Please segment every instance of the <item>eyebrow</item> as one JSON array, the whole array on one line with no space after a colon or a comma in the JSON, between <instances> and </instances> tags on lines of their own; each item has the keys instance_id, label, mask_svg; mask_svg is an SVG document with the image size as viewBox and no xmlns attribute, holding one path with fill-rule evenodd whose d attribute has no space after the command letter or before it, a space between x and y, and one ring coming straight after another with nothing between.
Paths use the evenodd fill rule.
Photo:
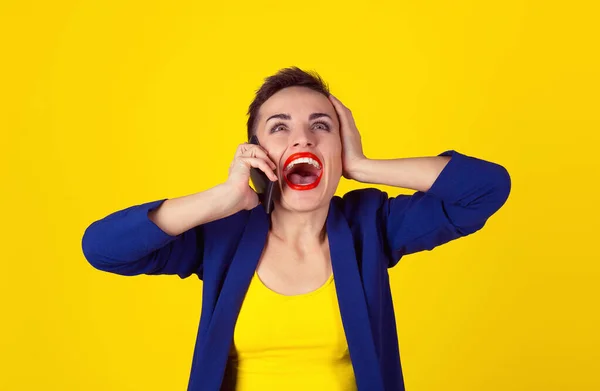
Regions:
<instances>
[{"instance_id":1,"label":"eyebrow","mask_svg":"<svg viewBox=\"0 0 600 391\"><path fill-rule=\"evenodd\" d=\"M276 114L269 117L265 122L265 123L272 119L276 119L291 120L291 116L289 114L279 113L281 114Z\"/></svg>"},{"instance_id":2,"label":"eyebrow","mask_svg":"<svg viewBox=\"0 0 600 391\"><path fill-rule=\"evenodd\" d=\"M292 120L291 119L291 115L290 115L286 113L281 113L270 116L265 122L265 123L272 119ZM318 118L325 117L329 118L331 120L331 116L325 113L320 113L316 112L318 113L313 113L309 115L309 120L313 120Z\"/></svg>"}]
</instances>

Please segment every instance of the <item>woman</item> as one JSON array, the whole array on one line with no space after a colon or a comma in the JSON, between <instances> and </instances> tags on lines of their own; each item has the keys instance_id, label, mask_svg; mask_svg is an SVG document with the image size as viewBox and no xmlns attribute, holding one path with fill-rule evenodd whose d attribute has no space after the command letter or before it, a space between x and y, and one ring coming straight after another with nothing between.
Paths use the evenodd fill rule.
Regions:
<instances>
[{"instance_id":1,"label":"woman","mask_svg":"<svg viewBox=\"0 0 600 391\"><path fill-rule=\"evenodd\" d=\"M330 93L319 77L291 67L266 79L249 108L248 138L256 134L261 146L245 143L238 147L226 182L192 195L140 204L114 213L90 225L83 236L83 253L94 268L123 275L177 274L183 279L195 273L203 282L203 304L188 390L370 390L404 390L393 307L387 269L394 266L402 256L432 248L482 229L487 219L505 203L511 188L510 176L504 167L450 150L437 156L388 160L366 159L351 112ZM249 184L251 168L257 168L278 184L273 212L268 214ZM334 195L341 176L349 179L417 190L413 195L390 196L374 188L352 191L340 198Z\"/></svg>"}]
</instances>

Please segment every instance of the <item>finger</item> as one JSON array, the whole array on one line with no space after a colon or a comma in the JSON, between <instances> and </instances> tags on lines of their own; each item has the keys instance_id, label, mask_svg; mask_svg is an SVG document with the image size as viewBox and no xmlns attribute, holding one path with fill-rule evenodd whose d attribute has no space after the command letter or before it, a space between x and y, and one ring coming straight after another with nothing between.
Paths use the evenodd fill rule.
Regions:
<instances>
[{"instance_id":1,"label":"finger","mask_svg":"<svg viewBox=\"0 0 600 391\"><path fill-rule=\"evenodd\" d=\"M245 152L249 150L259 149L265 151L266 153L266 151L262 146L245 142L246 143L239 144L236 150L236 156L234 157L239 157Z\"/></svg>"},{"instance_id":2,"label":"finger","mask_svg":"<svg viewBox=\"0 0 600 391\"><path fill-rule=\"evenodd\" d=\"M247 151L254 148L257 148L258 146L254 144L251 144L247 142L246 142L238 145L237 150L236 148L235 158L240 157Z\"/></svg>"},{"instance_id":3,"label":"finger","mask_svg":"<svg viewBox=\"0 0 600 391\"><path fill-rule=\"evenodd\" d=\"M353 121L352 115L349 109L342 104L339 100L332 95L329 95L330 99L338 115L342 129L348 129L352 125Z\"/></svg>"},{"instance_id":4,"label":"finger","mask_svg":"<svg viewBox=\"0 0 600 391\"><path fill-rule=\"evenodd\" d=\"M334 94L329 94L329 96L328 96L330 100L332 100L334 102L339 102L341 103L338 98L333 95Z\"/></svg>"},{"instance_id":5,"label":"finger","mask_svg":"<svg viewBox=\"0 0 600 391\"><path fill-rule=\"evenodd\" d=\"M250 148L243 152L241 156L239 157L248 157L255 158L257 157L262 159L266 161L273 170L277 169L276 168L276 164L272 161L268 155L268 154L264 149L259 147L260 148Z\"/></svg>"},{"instance_id":6,"label":"finger","mask_svg":"<svg viewBox=\"0 0 600 391\"><path fill-rule=\"evenodd\" d=\"M338 98L331 94L329 96L330 100L333 104L335 106L341 110L345 109L348 110L349 110Z\"/></svg>"},{"instance_id":7,"label":"finger","mask_svg":"<svg viewBox=\"0 0 600 391\"><path fill-rule=\"evenodd\" d=\"M243 162L249 167L253 167L259 169L265 173L272 181L277 181L278 179L273 170L268 165L265 160L258 158L245 157L240 159Z\"/></svg>"},{"instance_id":8,"label":"finger","mask_svg":"<svg viewBox=\"0 0 600 391\"><path fill-rule=\"evenodd\" d=\"M275 164L270 158L266 150L261 146L254 144L244 143L239 145L234 158L245 157L261 157L269 162L273 169L277 168Z\"/></svg>"},{"instance_id":9,"label":"finger","mask_svg":"<svg viewBox=\"0 0 600 391\"><path fill-rule=\"evenodd\" d=\"M339 101L334 96L330 94L328 97L331 103L332 104L337 115L337 118L339 122L340 127L340 131L341 133L341 129L344 125L344 124L342 120L343 115L342 108Z\"/></svg>"}]
</instances>

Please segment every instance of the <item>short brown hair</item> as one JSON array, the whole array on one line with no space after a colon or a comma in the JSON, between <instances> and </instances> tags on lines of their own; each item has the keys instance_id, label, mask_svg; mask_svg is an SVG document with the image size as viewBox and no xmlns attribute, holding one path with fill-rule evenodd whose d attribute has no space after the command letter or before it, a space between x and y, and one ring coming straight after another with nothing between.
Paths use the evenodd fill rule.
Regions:
<instances>
[{"instance_id":1,"label":"short brown hair","mask_svg":"<svg viewBox=\"0 0 600 391\"><path fill-rule=\"evenodd\" d=\"M329 87L319 75L315 72L308 72L296 67L290 67L279 70L276 74L266 78L263 84L257 91L254 99L248 109L247 133L248 141L255 132L257 118L259 110L263 103L269 99L272 95L285 88L297 86L306 87L323 94L329 97Z\"/></svg>"}]
</instances>

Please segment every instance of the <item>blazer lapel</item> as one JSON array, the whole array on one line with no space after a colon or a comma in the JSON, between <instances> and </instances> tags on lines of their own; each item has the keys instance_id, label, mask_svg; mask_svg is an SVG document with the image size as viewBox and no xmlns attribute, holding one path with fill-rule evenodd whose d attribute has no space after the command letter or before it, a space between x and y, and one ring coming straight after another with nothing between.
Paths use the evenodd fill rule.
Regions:
<instances>
[{"instance_id":1,"label":"blazer lapel","mask_svg":"<svg viewBox=\"0 0 600 391\"><path fill-rule=\"evenodd\" d=\"M359 390L380 391L384 390L382 377L372 335L366 300L358 267L357 259L353 244L353 237L348 223L342 212L332 199L326 225L328 236L336 289L342 320L357 384Z\"/></svg>"},{"instance_id":2,"label":"blazer lapel","mask_svg":"<svg viewBox=\"0 0 600 391\"><path fill-rule=\"evenodd\" d=\"M220 390L234 333L235 324L244 298L265 245L269 227L269 217L261 205L252 210L237 249L225 278L208 330L204 337L203 349L196 364L203 375L198 377L202 383L197 390Z\"/></svg>"}]
</instances>

